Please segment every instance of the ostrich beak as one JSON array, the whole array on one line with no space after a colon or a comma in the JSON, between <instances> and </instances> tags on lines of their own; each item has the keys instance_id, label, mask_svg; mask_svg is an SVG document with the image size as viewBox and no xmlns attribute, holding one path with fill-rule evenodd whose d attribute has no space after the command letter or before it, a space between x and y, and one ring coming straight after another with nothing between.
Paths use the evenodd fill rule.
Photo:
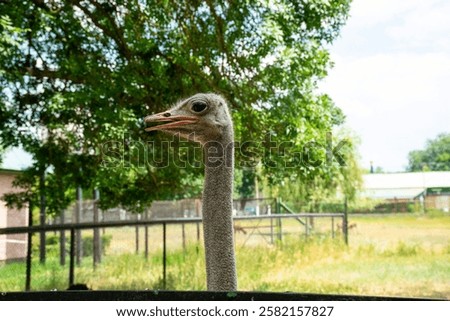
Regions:
<instances>
[{"instance_id":1,"label":"ostrich beak","mask_svg":"<svg viewBox=\"0 0 450 321\"><path fill-rule=\"evenodd\" d=\"M144 118L145 123L163 122L167 122L166 124L162 124L148 127L144 131L151 131L171 129L175 129L180 128L184 125L197 123L200 118L195 116L179 115L173 115L173 112L169 111L165 111L160 113L148 116Z\"/></svg>"}]
</instances>

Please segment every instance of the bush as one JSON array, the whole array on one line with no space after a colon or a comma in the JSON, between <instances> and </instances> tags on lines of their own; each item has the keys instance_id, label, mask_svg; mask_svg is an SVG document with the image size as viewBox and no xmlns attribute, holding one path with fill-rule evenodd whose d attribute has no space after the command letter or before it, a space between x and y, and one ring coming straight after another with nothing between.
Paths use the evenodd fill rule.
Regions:
<instances>
[{"instance_id":1,"label":"bush","mask_svg":"<svg viewBox=\"0 0 450 321\"><path fill-rule=\"evenodd\" d=\"M50 245L55 245L59 244L59 237L60 239L59 235L48 235L47 233L46 238L46 242L45 242L47 246Z\"/></svg>"},{"instance_id":2,"label":"bush","mask_svg":"<svg viewBox=\"0 0 450 321\"><path fill-rule=\"evenodd\" d=\"M439 218L444 217L449 215L449 213L439 209L431 208L426 210L426 215L432 218Z\"/></svg>"},{"instance_id":3,"label":"bush","mask_svg":"<svg viewBox=\"0 0 450 321\"><path fill-rule=\"evenodd\" d=\"M46 253L51 256L54 255L59 255L60 247L60 235L48 234L47 232L46 239ZM84 257L93 256L93 236L85 236L82 240L82 252ZM102 235L101 238L102 255L104 255L107 249L110 245L112 239L112 235ZM34 255L38 255L40 250L39 247L39 242L33 242L33 251ZM66 236L66 242L65 247L67 252L70 246L70 237Z\"/></svg>"},{"instance_id":4,"label":"bush","mask_svg":"<svg viewBox=\"0 0 450 321\"><path fill-rule=\"evenodd\" d=\"M46 247L46 252L47 256L58 255L60 248L59 243L60 239L59 235L55 234L46 233L45 243ZM39 255L40 251L40 238L39 234L36 234L34 240L33 238L32 249L33 255ZM67 243L67 238L66 241Z\"/></svg>"},{"instance_id":5,"label":"bush","mask_svg":"<svg viewBox=\"0 0 450 321\"><path fill-rule=\"evenodd\" d=\"M94 247L93 244L94 243L93 236L85 236L87 237L83 237L82 244L83 249L82 252L84 257L92 256ZM101 251L102 255L104 255L111 242L113 236L109 235L102 235L101 238Z\"/></svg>"}]
</instances>

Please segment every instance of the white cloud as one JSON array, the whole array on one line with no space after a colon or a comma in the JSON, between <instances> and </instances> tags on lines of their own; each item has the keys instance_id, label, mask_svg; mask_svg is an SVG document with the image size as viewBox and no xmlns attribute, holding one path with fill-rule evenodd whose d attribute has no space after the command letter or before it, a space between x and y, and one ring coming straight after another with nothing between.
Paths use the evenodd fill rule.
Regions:
<instances>
[{"instance_id":1,"label":"white cloud","mask_svg":"<svg viewBox=\"0 0 450 321\"><path fill-rule=\"evenodd\" d=\"M391 21L401 19L402 15L417 9L432 6L437 3L442 3L448 0L425 0L427 1L419 0L353 0L351 10L350 12L351 16L349 23L352 26L362 27L366 28Z\"/></svg>"},{"instance_id":2,"label":"white cloud","mask_svg":"<svg viewBox=\"0 0 450 321\"><path fill-rule=\"evenodd\" d=\"M396 41L401 43L402 47L407 48L420 47L425 47L429 50L437 50L441 49L446 50L450 49L450 25L449 21L450 13L450 3L448 1L437 6L428 5L407 13L402 19L400 24L395 25L386 29L386 34Z\"/></svg>"},{"instance_id":3,"label":"white cloud","mask_svg":"<svg viewBox=\"0 0 450 321\"><path fill-rule=\"evenodd\" d=\"M336 66L331 72L324 84L326 92L330 92L338 100L353 100L355 105L355 99L361 103L358 108L375 108L384 110L394 108L403 110L416 103L425 103L447 93L446 84L450 84L450 56L442 53L417 54L413 53L401 53L399 54L382 54L349 60L341 58L336 59Z\"/></svg>"},{"instance_id":4,"label":"white cloud","mask_svg":"<svg viewBox=\"0 0 450 321\"><path fill-rule=\"evenodd\" d=\"M321 86L321 90L328 93L347 116L347 123L361 138L360 154L365 168L372 159L376 166L395 171L402 170L406 165L408 151L423 148L425 141L435 137L439 132L449 132L450 109L448 104L450 100L448 87L450 80L450 25L447 21L450 16L450 3L446 0L354 0L350 19L342 31L341 37L331 49L332 57L335 62L335 67Z\"/></svg>"},{"instance_id":5,"label":"white cloud","mask_svg":"<svg viewBox=\"0 0 450 321\"><path fill-rule=\"evenodd\" d=\"M350 13L351 17L342 31L342 37L337 43L337 47L352 47L353 55L371 50L375 52L418 50L425 52L444 50L450 50L450 23L448 23L450 15L450 2L446 0L429 0L425 1L419 0L354 0Z\"/></svg>"},{"instance_id":6,"label":"white cloud","mask_svg":"<svg viewBox=\"0 0 450 321\"><path fill-rule=\"evenodd\" d=\"M411 150L421 148L426 139L432 138L440 132L447 130L450 117L450 108L448 108L448 85L450 81L450 55L435 53L426 54L410 53L400 54L382 54L356 59L335 58L336 66L322 85L321 90L328 93L347 116L347 124L357 132L362 138L361 150L364 166L368 164L370 160L383 167L390 170L401 170L406 164L407 153Z\"/></svg>"}]
</instances>

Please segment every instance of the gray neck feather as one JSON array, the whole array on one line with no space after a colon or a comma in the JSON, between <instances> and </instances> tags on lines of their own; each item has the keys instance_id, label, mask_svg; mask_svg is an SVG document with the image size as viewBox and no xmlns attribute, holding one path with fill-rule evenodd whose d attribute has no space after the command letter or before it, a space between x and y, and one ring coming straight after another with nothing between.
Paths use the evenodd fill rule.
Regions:
<instances>
[{"instance_id":1,"label":"gray neck feather","mask_svg":"<svg viewBox=\"0 0 450 321\"><path fill-rule=\"evenodd\" d=\"M234 164L234 148L233 143L234 139L232 125L224 129L224 134L220 141L216 142L210 142L204 145L205 167L205 179L203 195L203 223L207 277L207 286L209 291L235 291L237 288L237 281L234 249L232 211L233 176Z\"/></svg>"}]
</instances>

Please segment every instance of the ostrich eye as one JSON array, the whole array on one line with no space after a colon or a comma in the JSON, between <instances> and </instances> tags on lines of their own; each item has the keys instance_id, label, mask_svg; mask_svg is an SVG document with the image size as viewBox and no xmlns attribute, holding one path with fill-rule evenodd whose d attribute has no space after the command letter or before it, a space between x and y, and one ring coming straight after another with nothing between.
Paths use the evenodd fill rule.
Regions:
<instances>
[{"instance_id":1,"label":"ostrich eye","mask_svg":"<svg viewBox=\"0 0 450 321\"><path fill-rule=\"evenodd\" d=\"M191 111L198 112L196 113L204 111L207 107L206 103L202 102L195 102L192 106L191 108L193 110Z\"/></svg>"}]
</instances>

